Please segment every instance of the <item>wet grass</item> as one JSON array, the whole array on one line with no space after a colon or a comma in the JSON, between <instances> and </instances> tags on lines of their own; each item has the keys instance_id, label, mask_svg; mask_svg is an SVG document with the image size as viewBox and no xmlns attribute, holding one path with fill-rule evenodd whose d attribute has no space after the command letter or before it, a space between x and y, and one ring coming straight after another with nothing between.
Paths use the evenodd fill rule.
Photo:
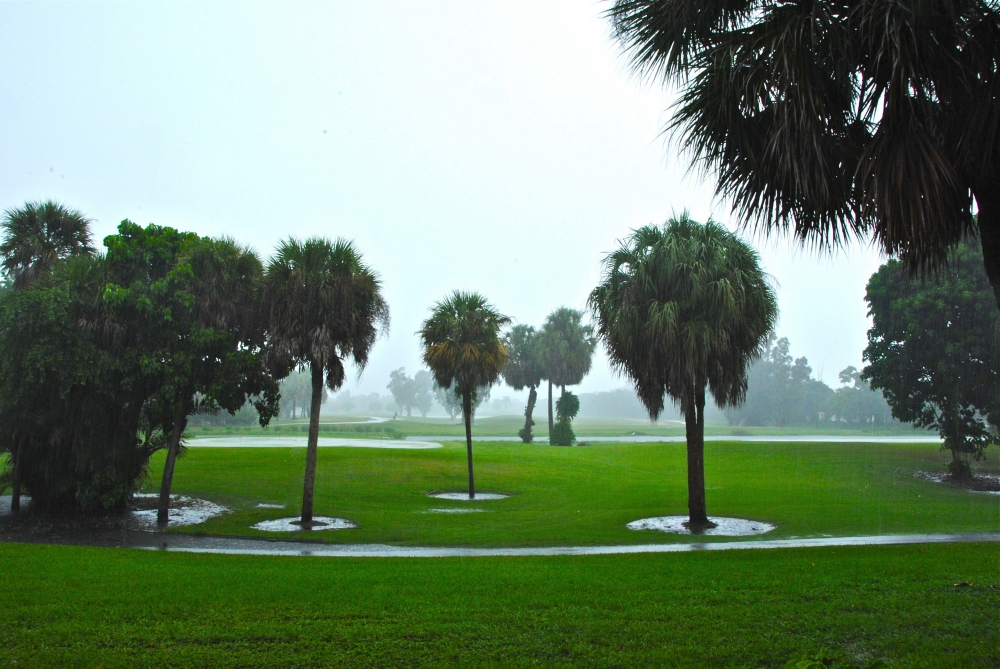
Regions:
<instances>
[{"instance_id":1,"label":"wet grass","mask_svg":"<svg viewBox=\"0 0 1000 669\"><path fill-rule=\"evenodd\" d=\"M316 484L315 514L347 518L358 525L358 529L308 533L309 539L342 543L382 543L398 545L493 546L599 545L687 541L687 537L626 530L627 522L645 517L686 514L686 468L684 444L603 444L574 448L523 445L516 443L484 443L475 445L477 491L509 493L509 499L471 503L486 512L470 514L427 513L433 508L470 506L466 503L427 498L431 491L461 490L467 486L464 444L450 442L441 449L414 451L345 448L320 448ZM778 529L761 538L868 535L905 533L996 531L1000 526L1000 498L914 478L915 471L941 471L945 457L936 445L715 442L705 447L709 515L732 516L775 523ZM178 462L173 491L214 501L229 507L233 512L186 531L236 535L276 536L249 529L257 521L299 514L305 448L193 448ZM162 455L154 459L150 490L158 484ZM286 509L259 509L258 503L284 504ZM992 452L985 468L997 471L996 454Z\"/></svg>"},{"instance_id":2,"label":"wet grass","mask_svg":"<svg viewBox=\"0 0 1000 669\"><path fill-rule=\"evenodd\" d=\"M251 667L466 666L651 666L782 667L792 655L824 646L862 664L883 658L892 667L995 667L1000 661L1000 584L997 545L946 545L768 550L659 555L529 558L421 559L341 559L203 555L0 543L1 666L62 667L87 666Z\"/></svg>"}]
</instances>

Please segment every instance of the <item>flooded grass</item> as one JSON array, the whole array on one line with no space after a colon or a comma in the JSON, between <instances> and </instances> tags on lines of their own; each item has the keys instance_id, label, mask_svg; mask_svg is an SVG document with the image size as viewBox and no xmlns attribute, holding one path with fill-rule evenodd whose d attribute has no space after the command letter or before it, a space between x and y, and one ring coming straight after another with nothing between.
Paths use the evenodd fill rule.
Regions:
<instances>
[{"instance_id":1,"label":"flooded grass","mask_svg":"<svg viewBox=\"0 0 1000 669\"><path fill-rule=\"evenodd\" d=\"M294 558L187 554L0 543L0 599L6 603L0 622L5 666L57 667L70 666L276 667L299 666L731 666L782 667L793 655L825 646L860 664L883 658L891 667L995 667L1000 661L1000 630L995 621L1000 599L996 544L788 549L583 557L446 559L432 560Z\"/></svg>"},{"instance_id":2,"label":"flooded grass","mask_svg":"<svg viewBox=\"0 0 1000 669\"><path fill-rule=\"evenodd\" d=\"M428 509L464 506L470 502L433 499L427 494L462 490L467 484L465 444L446 442L443 448L415 451L338 448L320 449L315 492L316 514L349 519L359 526L349 532L314 533L321 541L412 546L582 546L687 541L685 535L629 531L626 524L644 518L686 515L686 470L683 444L595 444L585 448L570 449L508 443L485 443L475 445L476 483L482 491L510 493L509 499L482 502L489 515L429 513ZM943 471L945 457L934 444L716 443L706 444L707 499L709 515L753 520L776 526L766 538L881 535L885 534L995 532L1000 525L1000 505L995 497L915 478L919 471ZM174 491L186 496L208 500L230 509L230 513L180 530L242 536L268 536L251 527L257 523L299 513L305 452L298 448L190 449L175 471ZM980 472L997 473L997 453L992 451L985 463L977 463ZM154 458L151 481L159 481L160 456ZM283 505L285 510L258 507L261 503ZM740 540L708 536L705 541Z\"/></svg>"}]
</instances>

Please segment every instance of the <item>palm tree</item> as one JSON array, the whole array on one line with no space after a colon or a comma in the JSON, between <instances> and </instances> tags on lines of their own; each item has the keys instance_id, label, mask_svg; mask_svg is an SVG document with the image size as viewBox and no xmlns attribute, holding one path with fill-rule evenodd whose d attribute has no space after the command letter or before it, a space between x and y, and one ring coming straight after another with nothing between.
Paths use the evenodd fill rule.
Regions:
<instances>
[{"instance_id":1,"label":"palm tree","mask_svg":"<svg viewBox=\"0 0 1000 669\"><path fill-rule=\"evenodd\" d=\"M823 245L838 244L851 236L874 237L888 254L900 255L914 269L945 262L948 250L968 233L981 238L984 264L997 302L1000 306L1000 83L1000 5L993 0L920 1L916 0L850 0L706 2L702 0L616 0L608 15L635 71L679 84L681 91L670 126L697 163L718 173L718 192L731 200L743 219L766 229L793 229L797 237ZM978 205L978 222L972 218L973 197Z\"/></svg>"},{"instance_id":2,"label":"palm tree","mask_svg":"<svg viewBox=\"0 0 1000 669\"><path fill-rule=\"evenodd\" d=\"M0 265L7 276L13 280L13 288L18 289L26 288L55 265L58 260L81 254L93 253L88 219L78 212L51 201L26 203L23 208L6 210L1 227L5 237L0 245Z\"/></svg>"},{"instance_id":3,"label":"palm tree","mask_svg":"<svg viewBox=\"0 0 1000 669\"><path fill-rule=\"evenodd\" d=\"M350 241L339 239L334 242L320 238L310 238L303 242L292 238L282 242L267 267L265 279L265 303L269 311L269 342L273 364L286 370L300 365L310 371L312 389L301 523L307 529L313 524L313 496L315 480L320 410L324 384L332 390L340 389L345 377L343 359L351 358L360 371L367 365L370 352L380 333L388 332L389 310L381 292L381 283L376 273L363 263L361 255Z\"/></svg>"},{"instance_id":4,"label":"palm tree","mask_svg":"<svg viewBox=\"0 0 1000 669\"><path fill-rule=\"evenodd\" d=\"M540 384L544 374L538 360L536 341L537 333L533 327L526 325L516 325L505 335L505 344L510 358L502 373L505 382L517 392L527 387L530 391L525 411L525 427L518 433L524 443L531 443L533 439L531 429L534 424L532 416L537 397L536 389Z\"/></svg>"},{"instance_id":5,"label":"palm tree","mask_svg":"<svg viewBox=\"0 0 1000 669\"><path fill-rule=\"evenodd\" d=\"M762 354L777 315L776 299L767 276L760 270L757 253L729 231L711 221L703 226L684 215L669 220L663 227L649 226L638 229L606 259L603 280L592 292L588 301L595 315L598 334L606 346L612 365L632 378L639 397L654 421L663 410L665 394L678 402L685 417L687 446L689 528L695 531L714 526L707 518L704 473L704 410L707 387L720 407L738 405L746 397L748 365Z\"/></svg>"},{"instance_id":6,"label":"palm tree","mask_svg":"<svg viewBox=\"0 0 1000 669\"><path fill-rule=\"evenodd\" d=\"M590 370L592 358L596 345L592 327L582 323L583 311L562 307L549 315L537 337L538 358L543 370L543 376L548 382L548 419L550 435L553 428L553 408L552 389L553 385L560 386L563 394L566 386L579 384Z\"/></svg>"},{"instance_id":7,"label":"palm tree","mask_svg":"<svg viewBox=\"0 0 1000 669\"><path fill-rule=\"evenodd\" d=\"M448 297L434 305L431 316L423 322L420 332L424 362L431 371L439 388L450 388L454 383L455 395L461 397L466 436L470 499L475 497L471 428L472 410L478 388L491 386L496 383L508 361L508 353L501 336L501 330L511 320L497 311L480 294L455 291Z\"/></svg>"}]
</instances>

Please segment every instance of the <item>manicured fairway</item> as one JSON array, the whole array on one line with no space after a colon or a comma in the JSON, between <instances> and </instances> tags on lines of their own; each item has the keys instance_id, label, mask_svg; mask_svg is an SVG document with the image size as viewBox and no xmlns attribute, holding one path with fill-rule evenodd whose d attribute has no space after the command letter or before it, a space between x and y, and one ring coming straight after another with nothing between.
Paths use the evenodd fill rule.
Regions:
<instances>
[{"instance_id":1,"label":"manicured fairway","mask_svg":"<svg viewBox=\"0 0 1000 669\"><path fill-rule=\"evenodd\" d=\"M358 524L358 529L309 533L309 539L348 543L465 546L521 546L617 544L688 540L659 533L627 531L625 524L639 518L686 513L686 474L683 444L606 444L569 448L486 442L475 446L478 490L511 494L510 499L470 503L430 499L428 491L461 490L466 484L464 444L448 443L441 450L411 451L340 448L320 448L316 492L316 514L348 518ZM935 445L778 443L722 443L705 446L709 515L735 516L776 523L779 528L765 537L992 531L1000 530L1000 497L973 493L913 478L915 470L941 471L945 457ZM187 531L272 536L249 529L258 520L298 514L305 454L302 448L192 449L178 462L173 491L221 502L234 512ZM471 507L484 509L482 513L431 513L430 509ZM286 504L286 510L256 508L259 503ZM158 482L161 457L154 460L151 481ZM985 465L996 471L995 452Z\"/></svg>"},{"instance_id":2,"label":"manicured fairway","mask_svg":"<svg viewBox=\"0 0 1000 669\"><path fill-rule=\"evenodd\" d=\"M0 543L1 667L115 667L610 666L781 667L792 654L824 646L846 653L852 661L886 660L893 667L995 667L1000 661L1000 563L996 544L800 549L659 555L541 558L411 559L339 559L200 555Z\"/></svg>"}]
</instances>

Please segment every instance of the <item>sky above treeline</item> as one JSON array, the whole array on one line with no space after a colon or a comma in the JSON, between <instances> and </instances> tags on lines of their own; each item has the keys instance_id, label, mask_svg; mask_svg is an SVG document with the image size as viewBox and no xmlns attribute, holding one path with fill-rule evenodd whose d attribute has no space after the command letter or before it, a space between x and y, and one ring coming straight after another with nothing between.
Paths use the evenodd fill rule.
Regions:
<instances>
[{"instance_id":1,"label":"sky above treeline","mask_svg":"<svg viewBox=\"0 0 1000 669\"><path fill-rule=\"evenodd\" d=\"M89 215L98 241L126 218L216 236L227 235L255 247L265 259L283 237L350 237L382 279L392 318L390 335L377 344L365 374L346 383L353 392L384 392L391 370L404 366L411 375L421 367L416 332L432 304L454 289L479 291L517 322L538 325L560 305L581 309L600 276L602 259L633 229L687 210L699 221L711 217L735 230L740 227L725 201L715 199L713 176L688 173L688 161L662 133L674 92L632 76L602 14L609 5L601 2L504 2L147 3L0 3L0 209L14 208L29 200L56 199ZM781 314L777 330L829 385L838 386L837 373L848 365L860 367L869 322L863 297L866 281L882 260L876 250L860 242L831 254L803 248L786 236L763 237L744 231L776 283ZM609 368L602 350L579 391L594 392L629 385Z\"/></svg>"}]
</instances>

